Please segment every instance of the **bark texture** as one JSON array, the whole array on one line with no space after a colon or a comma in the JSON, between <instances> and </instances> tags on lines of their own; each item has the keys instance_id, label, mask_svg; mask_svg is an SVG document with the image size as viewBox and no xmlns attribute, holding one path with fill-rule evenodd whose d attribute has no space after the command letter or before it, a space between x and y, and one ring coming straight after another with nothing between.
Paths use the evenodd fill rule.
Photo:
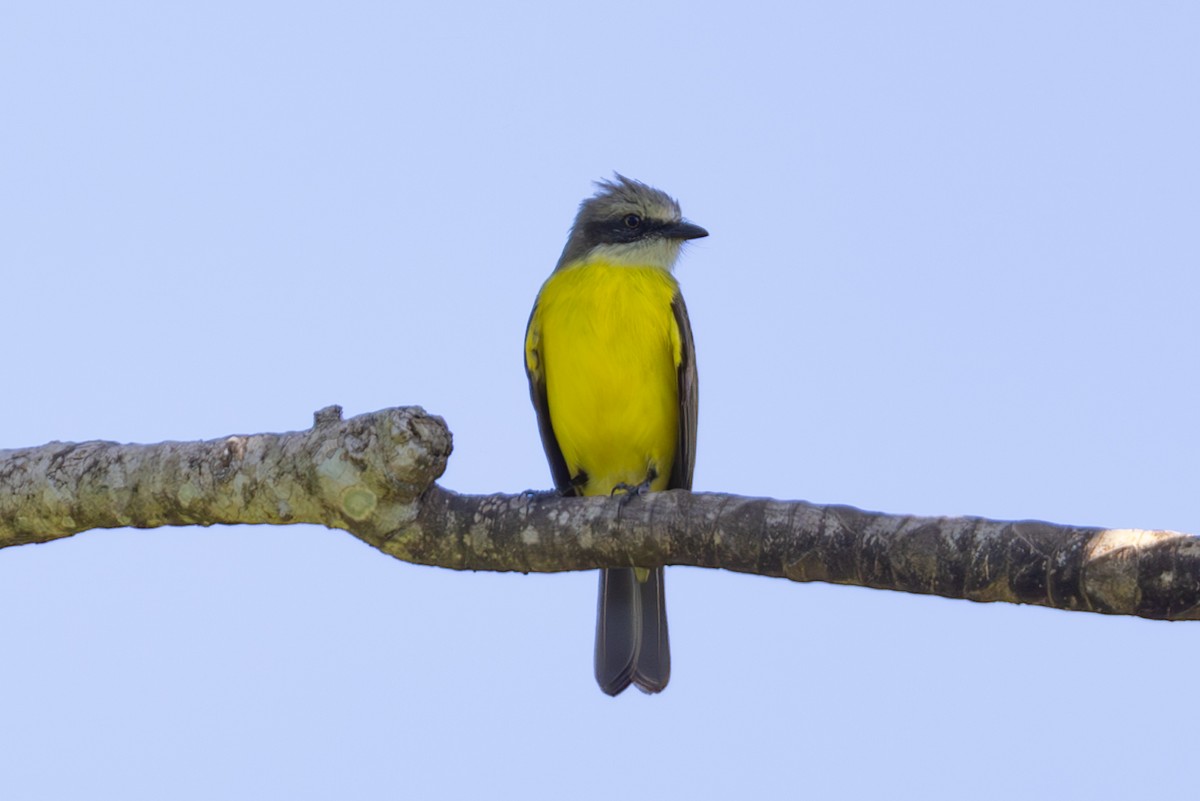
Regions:
<instances>
[{"instance_id":1,"label":"bark texture","mask_svg":"<svg viewBox=\"0 0 1200 801\"><path fill-rule=\"evenodd\" d=\"M93 528L184 525L314 523L344 530L401 560L456 569L545 572L619 566L694 565L804 581L825 581L983 601L1001 601L1161 619L1200 618L1200 538L1175 532L1070 527L1035 521L1004 522L973 518L938 518L886 515L851 508L677 490L630 498L562 498L550 493L474 496L455 494L436 485L451 452L451 435L441 420L415 407L386 410L342 421L339 407L318 411L314 428L301 432L231 437L204 442L125 445L107 442L61 443L0 452L0 547L53 540Z\"/></svg>"}]
</instances>

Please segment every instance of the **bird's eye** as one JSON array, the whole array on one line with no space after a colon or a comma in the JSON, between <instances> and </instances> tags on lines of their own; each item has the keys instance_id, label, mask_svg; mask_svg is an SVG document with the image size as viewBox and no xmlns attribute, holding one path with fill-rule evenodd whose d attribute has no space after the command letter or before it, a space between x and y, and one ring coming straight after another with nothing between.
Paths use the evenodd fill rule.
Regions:
<instances>
[{"instance_id":1,"label":"bird's eye","mask_svg":"<svg viewBox=\"0 0 1200 801\"><path fill-rule=\"evenodd\" d=\"M623 221L626 227L632 229L638 228L642 222L642 218L636 214L630 214L625 216Z\"/></svg>"}]
</instances>

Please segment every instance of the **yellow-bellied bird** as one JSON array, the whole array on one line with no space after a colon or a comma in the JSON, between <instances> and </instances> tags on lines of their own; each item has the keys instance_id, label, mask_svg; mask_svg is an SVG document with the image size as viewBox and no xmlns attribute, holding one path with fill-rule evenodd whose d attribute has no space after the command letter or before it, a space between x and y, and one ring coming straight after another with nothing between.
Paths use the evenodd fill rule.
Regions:
<instances>
[{"instance_id":1,"label":"yellow-bellied bird","mask_svg":"<svg viewBox=\"0 0 1200 801\"><path fill-rule=\"evenodd\" d=\"M696 433L697 383L693 340L686 308L672 270L684 241L708 235L703 228L682 220L679 204L665 193L617 174L613 180L598 182L598 193L582 202L558 264L540 290L528 324L525 342L525 363L542 441L558 491L564 495L606 495L691 487ZM662 691L669 680L670 663L662 567L605 569L601 572L595 654L595 676L603 691L614 696L633 683L648 694Z\"/></svg>"}]
</instances>

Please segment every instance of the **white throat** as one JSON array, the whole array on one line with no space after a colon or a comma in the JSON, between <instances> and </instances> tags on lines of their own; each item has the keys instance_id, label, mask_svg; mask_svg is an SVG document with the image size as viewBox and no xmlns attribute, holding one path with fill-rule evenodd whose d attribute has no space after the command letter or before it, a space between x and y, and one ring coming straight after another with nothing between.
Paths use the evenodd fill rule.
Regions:
<instances>
[{"instance_id":1,"label":"white throat","mask_svg":"<svg viewBox=\"0 0 1200 801\"><path fill-rule=\"evenodd\" d=\"M682 244L681 240L656 237L629 243L615 243L596 245L588 254L585 261L603 261L622 266L639 267L652 266L669 272L672 271L679 255Z\"/></svg>"}]
</instances>

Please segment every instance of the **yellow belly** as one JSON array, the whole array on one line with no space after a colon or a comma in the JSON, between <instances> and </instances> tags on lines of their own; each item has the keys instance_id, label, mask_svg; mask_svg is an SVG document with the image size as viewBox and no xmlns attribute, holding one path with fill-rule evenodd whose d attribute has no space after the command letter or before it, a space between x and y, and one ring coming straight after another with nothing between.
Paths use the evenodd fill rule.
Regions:
<instances>
[{"instance_id":1,"label":"yellow belly","mask_svg":"<svg viewBox=\"0 0 1200 801\"><path fill-rule=\"evenodd\" d=\"M677 373L680 357L680 335L670 306L678 287L670 273L658 268L590 263L558 271L549 278L540 292L535 320L540 358L547 389L547 403L555 436L572 476L584 471L589 479L581 490L588 495L610 494L617 484L641 485L653 471L652 491L665 489L670 474L678 435L678 396Z\"/></svg>"}]
</instances>

